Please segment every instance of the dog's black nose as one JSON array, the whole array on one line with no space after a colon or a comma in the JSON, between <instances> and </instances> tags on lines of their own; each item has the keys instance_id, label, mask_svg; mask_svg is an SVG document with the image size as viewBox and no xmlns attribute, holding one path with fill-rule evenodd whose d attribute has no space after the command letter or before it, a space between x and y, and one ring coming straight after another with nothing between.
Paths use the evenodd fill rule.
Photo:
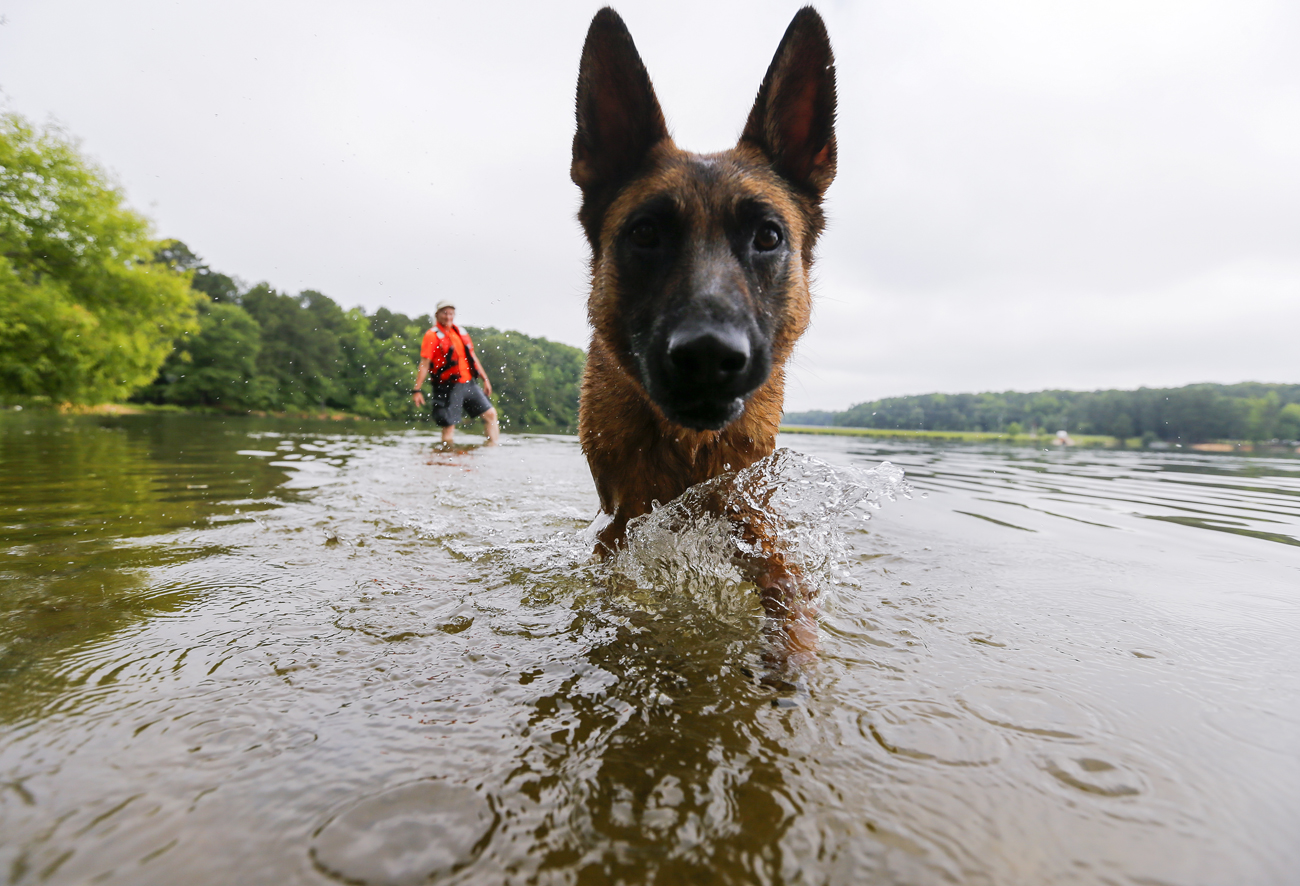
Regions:
<instances>
[{"instance_id":1,"label":"dog's black nose","mask_svg":"<svg viewBox=\"0 0 1300 886\"><path fill-rule=\"evenodd\" d=\"M751 349L748 337L743 330L733 326L710 326L678 330L670 336L666 355L669 369L677 384L696 384L728 391L743 386L751 365Z\"/></svg>"}]
</instances>

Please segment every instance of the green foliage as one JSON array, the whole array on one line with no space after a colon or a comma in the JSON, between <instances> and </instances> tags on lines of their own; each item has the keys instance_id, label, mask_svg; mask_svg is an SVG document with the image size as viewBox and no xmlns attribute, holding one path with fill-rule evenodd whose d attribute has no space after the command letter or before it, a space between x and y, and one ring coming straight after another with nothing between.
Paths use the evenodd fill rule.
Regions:
<instances>
[{"instance_id":1,"label":"green foliage","mask_svg":"<svg viewBox=\"0 0 1300 886\"><path fill-rule=\"evenodd\" d=\"M59 402L92 403L121 398L152 378L170 351L175 338L194 330L197 300L184 271L153 259L157 244L151 237L147 220L123 206L123 196L68 138L55 129L36 130L15 114L0 115L0 395L47 398Z\"/></svg>"},{"instance_id":2,"label":"green foliage","mask_svg":"<svg viewBox=\"0 0 1300 886\"><path fill-rule=\"evenodd\" d=\"M178 270L191 272L191 287L218 302L239 302L241 285L237 279L214 271L205 264L199 256L192 252L186 244L177 240L167 240L162 243L155 254L155 260L169 265Z\"/></svg>"},{"instance_id":3,"label":"green foliage","mask_svg":"<svg viewBox=\"0 0 1300 886\"><path fill-rule=\"evenodd\" d=\"M269 382L267 399L259 407L270 409L347 408L348 404L340 378L344 355L339 339L345 325L344 313L335 303L319 293L308 291L296 297L279 293L265 284L259 284L243 295L242 305L260 326L262 342L258 357L258 373Z\"/></svg>"},{"instance_id":4,"label":"green foliage","mask_svg":"<svg viewBox=\"0 0 1300 886\"><path fill-rule=\"evenodd\" d=\"M349 411L375 418L394 419L407 418L413 413L410 390L419 358L419 345L424 329L401 314L391 314L393 325L384 328L391 334L386 338L376 335L372 320L359 309L352 309L345 314L346 330L340 340L345 366L340 378L345 388Z\"/></svg>"},{"instance_id":5,"label":"green foliage","mask_svg":"<svg viewBox=\"0 0 1300 886\"><path fill-rule=\"evenodd\" d=\"M1289 403L1281 408L1278 413L1274 430L1278 439L1293 441L1300 441L1300 403Z\"/></svg>"},{"instance_id":6,"label":"green foliage","mask_svg":"<svg viewBox=\"0 0 1300 886\"><path fill-rule=\"evenodd\" d=\"M1201 384L1172 389L1115 390L1088 392L1056 391L1026 393L1014 392L947 395L937 394L883 399L859 404L841 413L832 413L828 425L898 430L963 431L1013 433L1016 428L1051 433L1061 429L1073 433L1189 443L1217 439L1266 440L1296 440L1300 435L1300 385L1243 384L1233 385ZM807 414L787 415L790 424Z\"/></svg>"},{"instance_id":7,"label":"green foliage","mask_svg":"<svg viewBox=\"0 0 1300 886\"><path fill-rule=\"evenodd\" d=\"M473 338L478 356L494 385L498 412L504 429L570 432L576 431L579 388L585 357L581 350L542 338L535 338L511 331L502 332L490 327L467 330Z\"/></svg>"},{"instance_id":8,"label":"green foliage","mask_svg":"<svg viewBox=\"0 0 1300 886\"><path fill-rule=\"evenodd\" d=\"M786 424L802 426L829 426L833 424L833 420L837 413L822 410L809 411L785 414L783 420Z\"/></svg>"},{"instance_id":9,"label":"green foliage","mask_svg":"<svg viewBox=\"0 0 1300 886\"><path fill-rule=\"evenodd\" d=\"M1276 391L1269 391L1264 397L1250 398L1245 402L1245 439L1256 442L1268 440L1273 437L1281 409L1280 399Z\"/></svg>"},{"instance_id":10,"label":"green foliage","mask_svg":"<svg viewBox=\"0 0 1300 886\"><path fill-rule=\"evenodd\" d=\"M180 337L154 382L139 391L134 399L148 402L211 407L233 410L306 411L326 408L378 419L424 419L428 411L415 412L410 394L424 333L434 322L427 314L414 318L382 308L367 316L360 308L346 311L320 292L305 291L296 296L280 293L263 282L242 292L233 278L213 271L182 242L169 240L159 249L156 261L190 274L202 303L197 334ZM516 332L470 328L479 357L492 381L502 426L510 430L576 431L578 391L584 357L579 349Z\"/></svg>"},{"instance_id":11,"label":"green foliage","mask_svg":"<svg viewBox=\"0 0 1300 886\"><path fill-rule=\"evenodd\" d=\"M269 399L265 380L257 376L257 359L261 346L260 328L250 314L239 305L209 301L201 308L198 335L180 341L164 364L157 379L139 393L138 398L150 402L248 409Z\"/></svg>"}]
</instances>

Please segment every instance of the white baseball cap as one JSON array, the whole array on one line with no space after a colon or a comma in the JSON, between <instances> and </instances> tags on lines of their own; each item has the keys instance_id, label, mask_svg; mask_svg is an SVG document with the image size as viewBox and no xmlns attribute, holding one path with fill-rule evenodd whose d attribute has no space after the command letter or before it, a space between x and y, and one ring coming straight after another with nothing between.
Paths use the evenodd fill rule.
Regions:
<instances>
[{"instance_id":1,"label":"white baseball cap","mask_svg":"<svg viewBox=\"0 0 1300 886\"><path fill-rule=\"evenodd\" d=\"M454 309L455 305L453 301L444 299L437 302L435 309L435 314L445 308L450 307Z\"/></svg>"}]
</instances>

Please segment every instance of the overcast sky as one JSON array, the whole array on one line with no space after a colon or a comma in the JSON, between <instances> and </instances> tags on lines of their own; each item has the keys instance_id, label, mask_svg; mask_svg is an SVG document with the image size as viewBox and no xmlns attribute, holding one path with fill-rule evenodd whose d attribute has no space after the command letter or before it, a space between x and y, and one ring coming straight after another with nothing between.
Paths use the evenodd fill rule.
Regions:
<instances>
[{"instance_id":1,"label":"overcast sky","mask_svg":"<svg viewBox=\"0 0 1300 886\"><path fill-rule=\"evenodd\" d=\"M1300 382L1300 5L1293 2L988 2L820 3L836 51L839 83L839 176L828 194L830 226L818 252L814 322L795 357L786 407L840 409L868 399L910 393L1155 386L1250 380ZM58 122L112 174L161 235L183 239L215 269L286 291L318 289L343 304L423 314L442 296L457 299L460 322L514 329L585 347L586 246L576 222L577 190L568 179L575 69L594 3L65 2L0 0L0 102L36 122ZM734 144L772 53L798 3L694 1L617 3L640 48L679 146L708 152Z\"/></svg>"}]
</instances>

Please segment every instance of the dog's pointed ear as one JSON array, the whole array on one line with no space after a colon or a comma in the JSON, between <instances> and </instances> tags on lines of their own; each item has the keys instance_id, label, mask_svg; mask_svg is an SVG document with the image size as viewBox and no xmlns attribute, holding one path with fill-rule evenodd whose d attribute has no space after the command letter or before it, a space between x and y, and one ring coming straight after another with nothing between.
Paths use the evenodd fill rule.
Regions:
<instances>
[{"instance_id":1,"label":"dog's pointed ear","mask_svg":"<svg viewBox=\"0 0 1300 886\"><path fill-rule=\"evenodd\" d=\"M593 17L583 49L577 91L577 127L573 142L571 179L585 191L617 183L632 176L651 147L668 136L667 126L647 72L624 21L612 8L604 7Z\"/></svg>"},{"instance_id":2,"label":"dog's pointed ear","mask_svg":"<svg viewBox=\"0 0 1300 886\"><path fill-rule=\"evenodd\" d=\"M810 5L798 11L787 29L761 85L741 138L762 150L781 174L798 187L812 191L820 198L833 180L836 169L836 144L834 130L836 99L834 58L824 21Z\"/></svg>"}]
</instances>

